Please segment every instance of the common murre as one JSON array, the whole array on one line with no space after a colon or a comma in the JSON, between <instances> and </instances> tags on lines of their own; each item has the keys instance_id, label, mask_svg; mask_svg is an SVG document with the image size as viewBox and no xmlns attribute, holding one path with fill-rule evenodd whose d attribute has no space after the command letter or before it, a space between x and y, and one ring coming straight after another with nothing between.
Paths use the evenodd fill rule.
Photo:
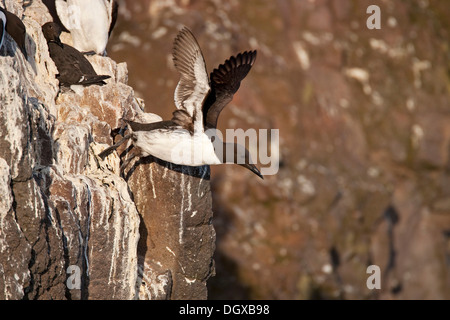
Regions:
<instances>
[{"instance_id":1,"label":"common murre","mask_svg":"<svg viewBox=\"0 0 450 320\"><path fill-rule=\"evenodd\" d=\"M47 41L50 56L55 63L59 73L57 77L61 86L65 87L69 87L73 85L80 85L84 86L95 85L102 85L106 84L103 80L110 78L110 75L98 75L90 63L83 54L76 49L60 41L59 36L61 32L60 26L53 22L48 22L41 27L45 38Z\"/></svg>"},{"instance_id":2,"label":"common murre","mask_svg":"<svg viewBox=\"0 0 450 320\"><path fill-rule=\"evenodd\" d=\"M8 11L0 7L0 49L4 41L5 31L13 38L19 48L22 52L26 59L28 59L27 53L25 47L25 43L26 29L23 23L20 18Z\"/></svg>"},{"instance_id":3,"label":"common murre","mask_svg":"<svg viewBox=\"0 0 450 320\"><path fill-rule=\"evenodd\" d=\"M211 165L223 164L229 161L243 166L262 178L263 177L253 162L247 149L243 146L233 143L221 142L215 132L218 118L221 111L232 99L240 84L250 70L256 58L256 51L246 51L230 58L212 72L209 79L204 59L197 41L192 33L188 28L184 27L175 38L173 50L173 61L181 76L175 91L174 97L176 109L171 120L148 123L140 123L123 119L133 131L115 144L101 152L99 156L103 159L125 142L131 138L133 147L132 154L121 166L121 172L135 156L143 157L151 155L165 161L177 164L190 166ZM220 152L216 152L215 146L224 147ZM233 153L231 157L227 157L226 151Z\"/></svg>"},{"instance_id":4,"label":"common murre","mask_svg":"<svg viewBox=\"0 0 450 320\"><path fill-rule=\"evenodd\" d=\"M73 42L73 47L86 54L105 54L109 37L116 23L118 12L118 2L115 0L46 0L45 3L54 19L54 22L62 24L71 34Z\"/></svg>"}]
</instances>

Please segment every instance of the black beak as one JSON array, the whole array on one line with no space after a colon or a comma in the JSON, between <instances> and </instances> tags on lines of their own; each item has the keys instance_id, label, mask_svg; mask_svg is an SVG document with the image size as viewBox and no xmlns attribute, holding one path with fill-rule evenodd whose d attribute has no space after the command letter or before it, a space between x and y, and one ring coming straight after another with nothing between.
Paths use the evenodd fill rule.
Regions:
<instances>
[{"instance_id":1,"label":"black beak","mask_svg":"<svg viewBox=\"0 0 450 320\"><path fill-rule=\"evenodd\" d=\"M254 164L239 164L242 166L246 168L251 171L262 179L264 180L264 177L263 176Z\"/></svg>"},{"instance_id":2,"label":"black beak","mask_svg":"<svg viewBox=\"0 0 450 320\"><path fill-rule=\"evenodd\" d=\"M53 41L62 48L63 48L63 44L60 39L59 37L55 37L57 38Z\"/></svg>"}]
</instances>

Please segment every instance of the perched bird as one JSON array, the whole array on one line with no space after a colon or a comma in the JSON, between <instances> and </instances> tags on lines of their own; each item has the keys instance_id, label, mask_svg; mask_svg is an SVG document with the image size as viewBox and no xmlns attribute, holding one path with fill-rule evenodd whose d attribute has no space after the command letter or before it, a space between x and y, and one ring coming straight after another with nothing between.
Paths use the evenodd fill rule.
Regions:
<instances>
[{"instance_id":1,"label":"perched bird","mask_svg":"<svg viewBox=\"0 0 450 320\"><path fill-rule=\"evenodd\" d=\"M116 23L118 12L118 4L116 0L43 0L53 17L55 23L61 23L65 29L69 30L71 34L73 42L73 46L80 51L86 54L104 54L109 37Z\"/></svg>"},{"instance_id":2,"label":"perched bird","mask_svg":"<svg viewBox=\"0 0 450 320\"><path fill-rule=\"evenodd\" d=\"M59 73L57 77L61 86L68 87L72 85L81 85L85 86L94 85L102 85L106 84L103 80L110 78L110 75L98 75L90 63L83 54L76 49L68 45L61 42L59 37L61 30L57 24L53 22L48 22L42 26L43 33L48 45L50 56L55 63Z\"/></svg>"},{"instance_id":3,"label":"perched bird","mask_svg":"<svg viewBox=\"0 0 450 320\"><path fill-rule=\"evenodd\" d=\"M27 53L25 47L25 43L26 29L23 23L20 18L8 11L0 7L0 49L2 45L4 40L5 30L13 38L22 52L26 59L28 59Z\"/></svg>"},{"instance_id":4,"label":"perched bird","mask_svg":"<svg viewBox=\"0 0 450 320\"><path fill-rule=\"evenodd\" d=\"M180 72L181 76L175 91L174 98L176 107L171 120L148 123L141 123L124 120L133 131L115 144L102 152L98 155L103 159L131 137L133 146L132 155L121 165L121 172L135 156L145 157L151 155L168 162L188 166L215 165L229 162L238 164L250 170L263 179L263 177L253 162L247 149L243 146L234 143L224 143L215 133L218 117L222 109L231 101L241 82L249 72L256 58L256 51L246 51L230 58L212 72L209 80L201 50L194 36L189 29L185 27L179 33L174 41L173 58L176 69Z\"/></svg>"}]
</instances>

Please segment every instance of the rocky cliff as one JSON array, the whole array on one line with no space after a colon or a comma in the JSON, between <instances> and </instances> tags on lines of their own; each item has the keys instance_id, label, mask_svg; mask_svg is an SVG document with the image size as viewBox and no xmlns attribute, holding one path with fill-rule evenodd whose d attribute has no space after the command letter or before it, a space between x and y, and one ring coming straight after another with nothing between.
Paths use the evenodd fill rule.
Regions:
<instances>
[{"instance_id":1,"label":"rocky cliff","mask_svg":"<svg viewBox=\"0 0 450 320\"><path fill-rule=\"evenodd\" d=\"M127 85L128 73L126 63L118 63L107 57L93 56L88 58L98 73L111 75L106 85L88 87L77 93L71 91L60 93L55 75L57 70L48 53L46 42L41 31L41 25L52 19L40 0L34 0L30 6L22 8L22 1L4 0L0 4L23 19L27 29L27 49L29 57L27 62L8 34L0 51L0 299L149 299L206 298L206 281L214 271L212 256L215 246L215 233L211 223L212 210L208 167L184 168L146 158L131 164L125 180L119 174L120 159L116 152L103 161L95 155L114 142L110 130L120 126L120 117L143 119L148 116L142 113L143 101L135 97L133 89ZM66 34L62 41L70 43L70 37Z\"/></svg>"}]
</instances>

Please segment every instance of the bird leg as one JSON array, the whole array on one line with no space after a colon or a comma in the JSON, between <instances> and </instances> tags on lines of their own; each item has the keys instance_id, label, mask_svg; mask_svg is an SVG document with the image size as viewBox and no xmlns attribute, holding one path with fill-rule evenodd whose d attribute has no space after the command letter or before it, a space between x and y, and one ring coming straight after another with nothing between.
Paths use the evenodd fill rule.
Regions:
<instances>
[{"instance_id":1,"label":"bird leg","mask_svg":"<svg viewBox=\"0 0 450 320\"><path fill-rule=\"evenodd\" d=\"M129 153L129 157L124 161L120 167L120 173L123 177L124 175L124 171L128 165L132 160L140 155L140 152L135 150L133 150Z\"/></svg>"},{"instance_id":2,"label":"bird leg","mask_svg":"<svg viewBox=\"0 0 450 320\"><path fill-rule=\"evenodd\" d=\"M91 50L92 51L82 52L84 55L91 56L95 55L97 53L95 51Z\"/></svg>"},{"instance_id":3,"label":"bird leg","mask_svg":"<svg viewBox=\"0 0 450 320\"><path fill-rule=\"evenodd\" d=\"M98 155L103 161L109 154L110 154L126 141L131 138L131 134L127 134L129 135L125 135L123 138L113 145L107 148Z\"/></svg>"}]
</instances>

